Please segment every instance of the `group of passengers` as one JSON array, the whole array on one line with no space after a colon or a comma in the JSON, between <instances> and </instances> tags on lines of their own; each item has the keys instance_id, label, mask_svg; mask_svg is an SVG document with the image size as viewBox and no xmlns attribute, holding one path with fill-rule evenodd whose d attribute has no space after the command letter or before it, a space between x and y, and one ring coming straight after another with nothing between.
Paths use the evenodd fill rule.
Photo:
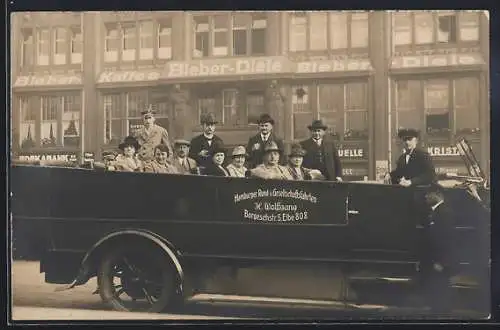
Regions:
<instances>
[{"instance_id":1,"label":"group of passengers","mask_svg":"<svg viewBox=\"0 0 500 330\"><path fill-rule=\"evenodd\" d=\"M215 134L217 120L212 113L205 114L202 118L203 133L190 140L178 139L171 143L166 129L156 124L153 109L142 112L144 122L144 126L133 135L125 138L119 146L121 153L116 156L112 153L105 154L104 165L110 171L142 172L172 174L182 174L236 177L255 177L267 179L306 180L326 180L341 181L341 166L337 150L334 143L325 134L327 127L321 120L316 120L308 127L311 132L311 138L293 145L289 154L285 155L283 141L273 131L274 121L272 117L267 114L261 115L258 121L260 132L249 139L247 146L239 145L230 150L226 148L223 140Z\"/></svg>"}]
</instances>

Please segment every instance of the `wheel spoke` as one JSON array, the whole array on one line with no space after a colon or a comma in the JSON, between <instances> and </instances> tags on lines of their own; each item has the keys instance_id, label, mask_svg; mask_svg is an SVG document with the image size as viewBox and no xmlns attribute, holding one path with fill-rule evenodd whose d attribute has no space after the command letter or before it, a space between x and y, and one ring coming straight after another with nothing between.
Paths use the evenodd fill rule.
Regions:
<instances>
[{"instance_id":1,"label":"wheel spoke","mask_svg":"<svg viewBox=\"0 0 500 330\"><path fill-rule=\"evenodd\" d=\"M154 302L151 295L150 295L146 289L147 288L142 287L142 291L144 292L146 299L147 299L149 304L152 305L154 304Z\"/></svg>"}]
</instances>

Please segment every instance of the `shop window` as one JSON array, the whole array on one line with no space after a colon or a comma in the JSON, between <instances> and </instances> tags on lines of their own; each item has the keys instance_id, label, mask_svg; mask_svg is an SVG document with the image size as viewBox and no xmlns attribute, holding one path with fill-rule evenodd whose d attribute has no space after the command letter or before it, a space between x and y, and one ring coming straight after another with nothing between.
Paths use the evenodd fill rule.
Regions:
<instances>
[{"instance_id":1,"label":"shop window","mask_svg":"<svg viewBox=\"0 0 500 330\"><path fill-rule=\"evenodd\" d=\"M41 124L41 147L54 147L57 145L58 129L58 122L57 117L58 113L62 110L62 104L63 100L62 97L52 96L41 96L41 109L42 113Z\"/></svg>"},{"instance_id":2,"label":"shop window","mask_svg":"<svg viewBox=\"0 0 500 330\"><path fill-rule=\"evenodd\" d=\"M119 43L119 32L117 24L107 24L105 28L106 28L105 44L105 62L113 62L118 61Z\"/></svg>"},{"instance_id":3,"label":"shop window","mask_svg":"<svg viewBox=\"0 0 500 330\"><path fill-rule=\"evenodd\" d=\"M171 19L162 19L158 24L158 58L163 59L172 59L172 23Z\"/></svg>"},{"instance_id":4,"label":"shop window","mask_svg":"<svg viewBox=\"0 0 500 330\"><path fill-rule=\"evenodd\" d=\"M63 140L63 145L66 146L78 147L80 142L80 133L79 135L80 127L80 113L82 108L80 95L76 94L77 95L69 95L64 98L64 104L62 118Z\"/></svg>"},{"instance_id":5,"label":"shop window","mask_svg":"<svg viewBox=\"0 0 500 330\"><path fill-rule=\"evenodd\" d=\"M34 45L33 30L31 29L22 29L22 51L21 49L22 57L22 65L23 67L30 66L34 65Z\"/></svg>"},{"instance_id":6,"label":"shop window","mask_svg":"<svg viewBox=\"0 0 500 330\"><path fill-rule=\"evenodd\" d=\"M479 83L477 78L461 78L454 81L455 88L454 93L455 104L454 119L456 136L461 137L478 138L480 133L479 110Z\"/></svg>"},{"instance_id":7,"label":"shop window","mask_svg":"<svg viewBox=\"0 0 500 330\"><path fill-rule=\"evenodd\" d=\"M67 48L66 33L67 32L65 28L59 27L60 28L55 28L53 31L53 42L54 64L57 65L62 65L66 64L66 52Z\"/></svg>"},{"instance_id":8,"label":"shop window","mask_svg":"<svg viewBox=\"0 0 500 330\"><path fill-rule=\"evenodd\" d=\"M136 46L137 48L136 28L135 24L131 23L127 23L124 25L122 25L122 61L134 61L136 58Z\"/></svg>"},{"instance_id":9,"label":"shop window","mask_svg":"<svg viewBox=\"0 0 500 330\"><path fill-rule=\"evenodd\" d=\"M144 21L139 23L139 31L140 35L139 40L140 40L139 47L139 58L147 60L153 58L153 44L154 46L153 37L153 28L154 24L153 21Z\"/></svg>"},{"instance_id":10,"label":"shop window","mask_svg":"<svg viewBox=\"0 0 500 330\"><path fill-rule=\"evenodd\" d=\"M292 115L294 139L299 140L309 137L309 132L307 127L312 121L314 117L310 103L310 90L309 86L298 85L296 86L292 86L292 107L293 113Z\"/></svg>"},{"instance_id":11,"label":"shop window","mask_svg":"<svg viewBox=\"0 0 500 330\"><path fill-rule=\"evenodd\" d=\"M351 13L343 12L292 12L289 24L290 35L289 44L289 50L293 52L310 50L315 51L331 49L332 50L343 49L361 49L368 48L368 12Z\"/></svg>"},{"instance_id":12,"label":"shop window","mask_svg":"<svg viewBox=\"0 0 500 330\"><path fill-rule=\"evenodd\" d=\"M49 29L42 29L38 31L37 40L37 64L40 65L49 65L49 54L50 36Z\"/></svg>"},{"instance_id":13,"label":"shop window","mask_svg":"<svg viewBox=\"0 0 500 330\"><path fill-rule=\"evenodd\" d=\"M463 42L477 42L479 39L479 12L467 11L456 12L454 11L436 11L432 12L414 11L393 13L393 38L395 46L424 45L447 44L455 44Z\"/></svg>"},{"instance_id":14,"label":"shop window","mask_svg":"<svg viewBox=\"0 0 500 330\"><path fill-rule=\"evenodd\" d=\"M234 89L222 90L223 117L223 123L228 126L240 126L244 124L246 120L245 121L245 116L240 113L239 112L238 95L238 91Z\"/></svg>"},{"instance_id":15,"label":"shop window","mask_svg":"<svg viewBox=\"0 0 500 330\"><path fill-rule=\"evenodd\" d=\"M449 137L450 131L449 93L449 80L430 80L425 83L424 97L425 105L425 117L426 131L428 136L443 137Z\"/></svg>"},{"instance_id":16,"label":"shop window","mask_svg":"<svg viewBox=\"0 0 500 330\"><path fill-rule=\"evenodd\" d=\"M328 133L336 138L339 138L339 134L342 130L339 119L343 111L344 99L344 89L342 84L322 84L318 86L318 107L319 117L328 127Z\"/></svg>"},{"instance_id":17,"label":"shop window","mask_svg":"<svg viewBox=\"0 0 500 330\"><path fill-rule=\"evenodd\" d=\"M37 114L37 109L30 105L30 97L20 97L19 100L21 119L19 132L20 136L19 140L20 142L20 147L23 149L27 149L31 148L36 147L36 136Z\"/></svg>"},{"instance_id":18,"label":"shop window","mask_svg":"<svg viewBox=\"0 0 500 330\"><path fill-rule=\"evenodd\" d=\"M223 123L223 114L219 107L216 107L216 102L215 97L203 97L198 99L198 115L199 113L198 120L199 124L201 124L201 122L202 116L208 113L213 113L220 125L221 124Z\"/></svg>"},{"instance_id":19,"label":"shop window","mask_svg":"<svg viewBox=\"0 0 500 330\"><path fill-rule=\"evenodd\" d=\"M367 99L367 85L364 83L350 83L345 85L345 92L346 98L345 103L344 126L344 140L354 139L359 140L368 139L368 122Z\"/></svg>"},{"instance_id":20,"label":"shop window","mask_svg":"<svg viewBox=\"0 0 500 330\"><path fill-rule=\"evenodd\" d=\"M82 63L83 44L83 40L81 28L78 26L73 26L75 27L71 27L71 48L70 52L71 56L71 63L75 64L79 64Z\"/></svg>"},{"instance_id":21,"label":"shop window","mask_svg":"<svg viewBox=\"0 0 500 330\"><path fill-rule=\"evenodd\" d=\"M130 91L132 92L108 94L103 95L103 107L105 118L104 133L105 131L105 143L115 145L122 141L125 136L130 135L134 135L137 131L143 127L143 121L141 113L145 109L151 106L148 91ZM168 129L168 107L154 105L156 123L161 126Z\"/></svg>"},{"instance_id":22,"label":"shop window","mask_svg":"<svg viewBox=\"0 0 500 330\"><path fill-rule=\"evenodd\" d=\"M398 81L396 84L396 117L396 129L407 128L421 129L421 120L419 100L421 94L420 85L420 81Z\"/></svg>"},{"instance_id":23,"label":"shop window","mask_svg":"<svg viewBox=\"0 0 500 330\"><path fill-rule=\"evenodd\" d=\"M247 120L248 124L257 124L259 118L261 114L265 113L265 93L262 91L251 91L247 93L246 100L247 116Z\"/></svg>"}]
</instances>

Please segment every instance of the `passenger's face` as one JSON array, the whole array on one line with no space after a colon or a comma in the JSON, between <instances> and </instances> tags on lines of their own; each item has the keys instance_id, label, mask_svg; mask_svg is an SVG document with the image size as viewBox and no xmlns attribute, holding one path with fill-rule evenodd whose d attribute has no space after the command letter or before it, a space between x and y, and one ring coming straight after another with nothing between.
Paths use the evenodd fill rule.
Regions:
<instances>
[{"instance_id":1,"label":"passenger's face","mask_svg":"<svg viewBox=\"0 0 500 330\"><path fill-rule=\"evenodd\" d=\"M150 126L155 122L155 118L153 116L149 115L145 115L143 118L144 125L148 127L149 126Z\"/></svg>"},{"instance_id":2,"label":"passenger's face","mask_svg":"<svg viewBox=\"0 0 500 330\"><path fill-rule=\"evenodd\" d=\"M321 129L315 129L311 131L311 132L313 139L319 139L323 138L323 137L325 134L325 130Z\"/></svg>"},{"instance_id":3,"label":"passenger's face","mask_svg":"<svg viewBox=\"0 0 500 330\"><path fill-rule=\"evenodd\" d=\"M234 157L233 158L233 165L238 168L242 167L244 165L245 161L245 157L243 156L236 156Z\"/></svg>"},{"instance_id":4,"label":"passenger's face","mask_svg":"<svg viewBox=\"0 0 500 330\"><path fill-rule=\"evenodd\" d=\"M177 153L179 157L183 157L182 158L187 156L189 152L189 146L185 145L179 145L181 146L177 146Z\"/></svg>"},{"instance_id":5,"label":"passenger's face","mask_svg":"<svg viewBox=\"0 0 500 330\"><path fill-rule=\"evenodd\" d=\"M415 137L406 137L404 140L405 148L410 150L415 148L417 144L417 138Z\"/></svg>"},{"instance_id":6,"label":"passenger's face","mask_svg":"<svg viewBox=\"0 0 500 330\"><path fill-rule=\"evenodd\" d=\"M271 132L273 127L271 123L261 123L259 126L260 132L265 135L269 134Z\"/></svg>"},{"instance_id":7,"label":"passenger's face","mask_svg":"<svg viewBox=\"0 0 500 330\"><path fill-rule=\"evenodd\" d=\"M224 153L220 152L221 153L216 153L213 157L213 162L217 165L222 165L224 161L225 156Z\"/></svg>"},{"instance_id":8,"label":"passenger's face","mask_svg":"<svg viewBox=\"0 0 500 330\"><path fill-rule=\"evenodd\" d=\"M158 163L162 164L166 163L168 157L168 153L157 149L155 153L155 157Z\"/></svg>"},{"instance_id":9,"label":"passenger's face","mask_svg":"<svg viewBox=\"0 0 500 330\"><path fill-rule=\"evenodd\" d=\"M268 166L269 165L277 165L279 161L279 156L280 158L279 152L275 151L272 151L268 153L266 157Z\"/></svg>"},{"instance_id":10,"label":"passenger's face","mask_svg":"<svg viewBox=\"0 0 500 330\"><path fill-rule=\"evenodd\" d=\"M303 161L303 157L297 156L293 156L289 158L290 162L294 167L298 167L302 166Z\"/></svg>"},{"instance_id":11,"label":"passenger's face","mask_svg":"<svg viewBox=\"0 0 500 330\"><path fill-rule=\"evenodd\" d=\"M125 146L124 150L122 151L124 151L124 155L127 156L131 157L134 156L135 152L135 148L132 146Z\"/></svg>"},{"instance_id":12,"label":"passenger's face","mask_svg":"<svg viewBox=\"0 0 500 330\"><path fill-rule=\"evenodd\" d=\"M207 135L211 135L215 133L215 124L211 124L213 123L209 124L203 124L203 129L205 134Z\"/></svg>"}]
</instances>

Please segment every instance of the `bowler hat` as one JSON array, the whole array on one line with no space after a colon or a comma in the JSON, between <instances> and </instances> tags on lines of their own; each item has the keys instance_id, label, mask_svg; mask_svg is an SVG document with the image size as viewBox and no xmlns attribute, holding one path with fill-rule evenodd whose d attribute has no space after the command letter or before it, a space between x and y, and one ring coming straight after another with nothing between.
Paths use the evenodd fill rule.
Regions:
<instances>
[{"instance_id":1,"label":"bowler hat","mask_svg":"<svg viewBox=\"0 0 500 330\"><path fill-rule=\"evenodd\" d=\"M214 114L212 113L206 113L208 114L203 114L201 119L201 123L204 124L217 124L218 122Z\"/></svg>"},{"instance_id":2,"label":"bowler hat","mask_svg":"<svg viewBox=\"0 0 500 330\"><path fill-rule=\"evenodd\" d=\"M261 114L258 120L258 124L270 123L270 124L274 125L274 119L268 114Z\"/></svg>"},{"instance_id":3,"label":"bowler hat","mask_svg":"<svg viewBox=\"0 0 500 330\"><path fill-rule=\"evenodd\" d=\"M275 141L271 141L267 143L264 148L264 152L267 153L274 151L281 152L281 151L279 147Z\"/></svg>"},{"instance_id":4,"label":"bowler hat","mask_svg":"<svg viewBox=\"0 0 500 330\"><path fill-rule=\"evenodd\" d=\"M137 150L141 147L140 146L136 138L132 136L127 136L122 143L119 144L119 149L123 150L126 148L124 147L130 146L134 147L135 150Z\"/></svg>"},{"instance_id":5,"label":"bowler hat","mask_svg":"<svg viewBox=\"0 0 500 330\"><path fill-rule=\"evenodd\" d=\"M146 115L155 115L156 113L152 108L152 106L149 106L146 110L142 111L141 110L141 115L145 116Z\"/></svg>"},{"instance_id":6,"label":"bowler hat","mask_svg":"<svg viewBox=\"0 0 500 330\"><path fill-rule=\"evenodd\" d=\"M289 155L289 157L304 157L306 153L306 151L304 150L300 144L296 144L292 146L291 151Z\"/></svg>"},{"instance_id":7,"label":"bowler hat","mask_svg":"<svg viewBox=\"0 0 500 330\"><path fill-rule=\"evenodd\" d=\"M419 133L416 129L412 129L411 128L407 129L400 129L398 132L398 136L400 139L411 138L415 137L418 138L419 137Z\"/></svg>"},{"instance_id":8,"label":"bowler hat","mask_svg":"<svg viewBox=\"0 0 500 330\"><path fill-rule=\"evenodd\" d=\"M231 156L234 157L239 156L243 156L248 157L248 155L244 146L238 146L233 149L232 154Z\"/></svg>"},{"instance_id":9,"label":"bowler hat","mask_svg":"<svg viewBox=\"0 0 500 330\"><path fill-rule=\"evenodd\" d=\"M181 146L181 145L185 145L189 146L191 145L190 141L183 139L177 139L174 141L174 145Z\"/></svg>"},{"instance_id":10,"label":"bowler hat","mask_svg":"<svg viewBox=\"0 0 500 330\"><path fill-rule=\"evenodd\" d=\"M311 130L321 129L326 130L327 128L327 127L323 122L321 119L319 120L314 120L311 125L308 125L308 129Z\"/></svg>"}]
</instances>

